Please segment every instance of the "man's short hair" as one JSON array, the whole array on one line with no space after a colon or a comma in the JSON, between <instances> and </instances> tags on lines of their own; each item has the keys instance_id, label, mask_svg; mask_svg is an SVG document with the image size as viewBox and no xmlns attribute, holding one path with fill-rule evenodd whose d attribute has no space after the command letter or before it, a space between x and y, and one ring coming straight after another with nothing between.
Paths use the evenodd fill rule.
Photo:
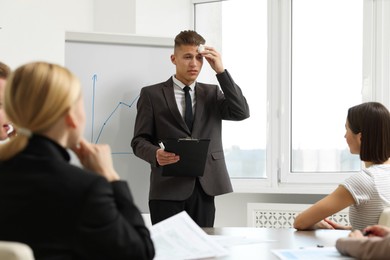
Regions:
<instances>
[{"instance_id":1,"label":"man's short hair","mask_svg":"<svg viewBox=\"0 0 390 260\"><path fill-rule=\"evenodd\" d=\"M184 30L186 31L181 31L175 38L174 43L175 41L175 48L180 46L183 45L190 45L197 46L201 44L205 44L205 40L201 35L194 31L190 30Z\"/></svg>"}]
</instances>

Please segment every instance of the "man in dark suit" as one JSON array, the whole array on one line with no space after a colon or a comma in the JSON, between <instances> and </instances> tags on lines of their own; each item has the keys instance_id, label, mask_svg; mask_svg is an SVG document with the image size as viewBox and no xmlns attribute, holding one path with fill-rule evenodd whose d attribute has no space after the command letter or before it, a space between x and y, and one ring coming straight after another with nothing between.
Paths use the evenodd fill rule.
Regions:
<instances>
[{"instance_id":1,"label":"man in dark suit","mask_svg":"<svg viewBox=\"0 0 390 260\"><path fill-rule=\"evenodd\" d=\"M230 75L224 68L220 54L212 47L204 46L205 41L203 37L194 31L182 31L175 38L174 53L171 57L171 61L176 67L176 74L164 82L142 88L137 105L137 114L134 131L134 136L131 144L135 155L151 164L149 203L152 222L154 224L184 210L188 213L197 224L202 227L210 227L214 226L215 211L214 196L232 192L232 187L225 163L221 135L222 120L242 120L249 117L249 107L240 89L234 82ZM178 162L181 156L166 151L158 146L159 141L173 138L187 138L210 139L210 143L203 177L170 177L162 176L162 168L166 165ZM221 88L215 85L201 83L196 81L202 67L205 58L214 71ZM190 88L192 107L186 109L186 103L185 86ZM192 117L188 120L186 114Z\"/></svg>"}]
</instances>

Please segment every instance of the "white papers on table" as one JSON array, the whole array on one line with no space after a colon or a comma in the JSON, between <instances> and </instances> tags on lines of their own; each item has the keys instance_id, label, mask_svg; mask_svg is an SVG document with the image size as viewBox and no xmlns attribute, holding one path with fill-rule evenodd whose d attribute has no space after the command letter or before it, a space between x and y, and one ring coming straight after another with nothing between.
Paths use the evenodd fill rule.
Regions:
<instances>
[{"instance_id":1,"label":"white papers on table","mask_svg":"<svg viewBox=\"0 0 390 260\"><path fill-rule=\"evenodd\" d=\"M282 249L272 250L274 254L275 254L282 260L311 260L315 259L318 260L337 259L350 260L355 258L344 256L339 253L335 247L307 247L309 248L295 249Z\"/></svg>"},{"instance_id":2,"label":"white papers on table","mask_svg":"<svg viewBox=\"0 0 390 260\"><path fill-rule=\"evenodd\" d=\"M163 260L167 259L171 260L178 259L197 259L227 255L228 251L215 241L200 228L188 215L185 211L173 216L154 225L150 228L151 236L155 247L156 253L155 260Z\"/></svg>"},{"instance_id":3,"label":"white papers on table","mask_svg":"<svg viewBox=\"0 0 390 260\"><path fill-rule=\"evenodd\" d=\"M239 236L213 235L209 235L211 239L212 239L224 247L230 247L240 245L245 245L263 243L270 243L277 242L277 240L264 239L262 238L257 237Z\"/></svg>"}]
</instances>

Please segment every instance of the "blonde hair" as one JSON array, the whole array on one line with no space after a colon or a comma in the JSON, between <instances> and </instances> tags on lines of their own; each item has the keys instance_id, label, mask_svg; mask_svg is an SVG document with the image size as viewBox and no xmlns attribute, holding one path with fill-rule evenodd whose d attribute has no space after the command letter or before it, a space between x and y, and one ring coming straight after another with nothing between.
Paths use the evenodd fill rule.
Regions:
<instances>
[{"instance_id":1,"label":"blonde hair","mask_svg":"<svg viewBox=\"0 0 390 260\"><path fill-rule=\"evenodd\" d=\"M8 117L15 127L18 134L0 147L0 160L6 160L12 157L25 148L29 138L30 132L39 134L44 132L52 127L64 113L68 111L81 95L81 89L79 80L67 69L61 66L44 62L36 62L23 65L12 72L6 84L5 99L5 111Z\"/></svg>"}]
</instances>

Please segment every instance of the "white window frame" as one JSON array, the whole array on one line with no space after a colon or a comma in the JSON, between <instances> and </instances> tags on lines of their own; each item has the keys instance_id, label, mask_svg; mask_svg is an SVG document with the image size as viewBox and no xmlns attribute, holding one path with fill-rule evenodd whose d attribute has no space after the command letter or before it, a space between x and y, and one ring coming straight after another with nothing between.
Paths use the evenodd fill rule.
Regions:
<instances>
[{"instance_id":1,"label":"white window frame","mask_svg":"<svg viewBox=\"0 0 390 260\"><path fill-rule=\"evenodd\" d=\"M363 70L362 87L363 101L378 101L388 105L389 99L389 87L386 88L385 82L389 83L389 74L384 72L389 70L389 55L384 53L389 50L389 39L389 35L385 35L385 28L389 29L388 25L389 21L388 15L383 15L389 7L389 3L382 0L364 0L363 3L363 50L362 54L363 58ZM291 148L291 126L291 121L289 108L291 107L290 100L290 96L282 100L281 107L285 107L284 111L281 115L281 122L283 131L281 134L281 183L299 183L306 184L310 183L327 184L336 184L341 182L354 172L337 172L316 174L310 173L292 173L290 168L291 162L291 158L290 154ZM281 53L289 53L281 57L281 78L284 80L281 87L283 93L291 93L291 40L282 42L282 49ZM281 27L286 29L284 34L290 33L288 39L291 39L291 27L289 22L284 20ZM283 0L286 4L282 7L287 9L285 15L291 15L291 0Z\"/></svg>"},{"instance_id":2,"label":"white window frame","mask_svg":"<svg viewBox=\"0 0 390 260\"><path fill-rule=\"evenodd\" d=\"M320 174L305 172L291 172L292 158L291 153L292 149L291 146L292 142L291 127L291 73L292 69L291 66L292 62L291 33L292 29L291 24L292 6L291 2L295 0L281 0L284 2L283 7L285 19L281 22L282 26L282 34L286 36L281 46L283 55L280 57L281 63L280 75L283 80L281 87L281 93L288 93L288 95L283 95L281 103L282 110L281 117L281 127L282 131L281 136L281 158L280 169L281 173L280 178L280 183L313 184L313 183L327 185L333 185L341 182L354 172L321 172Z\"/></svg>"},{"instance_id":3,"label":"white window frame","mask_svg":"<svg viewBox=\"0 0 390 260\"><path fill-rule=\"evenodd\" d=\"M333 190L342 180L350 175L346 173L322 173L317 175L308 173L292 173L290 169L291 133L290 109L291 85L291 0L268 0L268 41L267 118L267 169L267 179L232 179L233 186L235 192L255 193L288 193L311 194L326 194ZM390 15L390 1L382 0L363 0L364 7L363 20L363 77L362 81L363 101L378 101L390 108ZM192 0L193 4L208 2L217 2L214 0Z\"/></svg>"}]
</instances>

